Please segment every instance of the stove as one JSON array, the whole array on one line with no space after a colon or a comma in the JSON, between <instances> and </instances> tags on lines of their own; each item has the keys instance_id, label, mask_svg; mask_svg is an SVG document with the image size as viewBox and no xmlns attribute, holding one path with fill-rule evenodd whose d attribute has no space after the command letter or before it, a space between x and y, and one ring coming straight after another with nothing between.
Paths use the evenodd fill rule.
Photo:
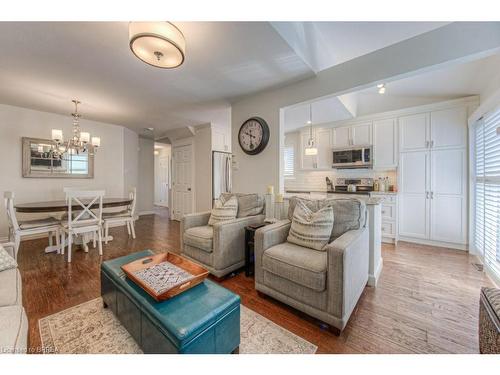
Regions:
<instances>
[{"instance_id":1,"label":"stove","mask_svg":"<svg viewBox=\"0 0 500 375\"><path fill-rule=\"evenodd\" d=\"M332 182L327 176L326 180L327 186L327 191L330 193L360 194L368 194L373 191L373 178L336 178L334 186ZM353 184L356 188L356 192L348 191L348 186Z\"/></svg>"}]
</instances>

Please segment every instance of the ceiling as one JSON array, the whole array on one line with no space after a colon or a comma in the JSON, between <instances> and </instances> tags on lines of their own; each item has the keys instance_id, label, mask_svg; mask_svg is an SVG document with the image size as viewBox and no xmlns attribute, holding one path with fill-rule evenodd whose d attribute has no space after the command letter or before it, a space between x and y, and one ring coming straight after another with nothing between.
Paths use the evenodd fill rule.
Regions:
<instances>
[{"instance_id":1,"label":"ceiling","mask_svg":"<svg viewBox=\"0 0 500 375\"><path fill-rule=\"evenodd\" d=\"M277 31L288 43L298 55L302 57L315 72L317 72L366 54L446 25L448 22L271 22L273 26Z\"/></svg>"},{"instance_id":2,"label":"ceiling","mask_svg":"<svg viewBox=\"0 0 500 375\"><path fill-rule=\"evenodd\" d=\"M187 43L185 63L177 69L165 70L149 66L133 56L128 45L128 22L0 22L0 47L2 51L0 62L0 102L51 112L69 114L72 109L71 98L80 98L83 118L123 125L140 132L145 127L155 127L155 136L161 136L163 130L209 122L227 121L231 99L261 90L312 76L311 70L267 22L197 22L175 23L185 35Z\"/></svg>"},{"instance_id":3,"label":"ceiling","mask_svg":"<svg viewBox=\"0 0 500 375\"><path fill-rule=\"evenodd\" d=\"M284 85L314 76L316 72L445 25L439 22L182 22L176 24L186 36L186 62L178 69L166 70L152 67L135 58L128 47L128 22L0 22L0 46L3 56L0 60L0 103L8 104L67 115L72 111L71 98L81 99L82 124L88 119L127 126L140 133L157 139L166 136L174 129L184 128L206 123L229 125L231 103L241 97L263 90ZM497 60L492 60L482 65L469 65L432 73L424 80L418 77L388 83L385 101L394 96L415 96L456 97L474 93L483 85ZM349 118L356 114L343 99L329 98L313 105L324 108L313 115L314 121ZM363 113L371 95L373 103L382 101L370 89L359 93L357 101L358 115ZM308 110L295 108L297 118L291 126L298 127ZM154 127L154 133L143 130Z\"/></svg>"}]
</instances>

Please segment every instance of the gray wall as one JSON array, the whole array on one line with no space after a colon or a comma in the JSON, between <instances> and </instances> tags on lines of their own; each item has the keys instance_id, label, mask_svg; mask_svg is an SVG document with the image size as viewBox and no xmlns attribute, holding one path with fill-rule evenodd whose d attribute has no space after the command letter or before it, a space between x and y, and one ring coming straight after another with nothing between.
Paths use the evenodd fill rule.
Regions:
<instances>
[{"instance_id":1,"label":"gray wall","mask_svg":"<svg viewBox=\"0 0 500 375\"><path fill-rule=\"evenodd\" d=\"M154 192L154 140L139 137L138 142L139 147L138 160L138 175L137 198L137 214L145 213L149 213L153 210Z\"/></svg>"}]
</instances>

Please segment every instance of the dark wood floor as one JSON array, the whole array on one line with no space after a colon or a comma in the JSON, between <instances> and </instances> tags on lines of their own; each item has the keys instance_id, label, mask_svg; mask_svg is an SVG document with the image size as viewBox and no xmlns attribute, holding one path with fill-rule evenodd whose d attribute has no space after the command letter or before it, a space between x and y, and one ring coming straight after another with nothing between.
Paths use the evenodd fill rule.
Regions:
<instances>
[{"instance_id":1,"label":"dark wood floor","mask_svg":"<svg viewBox=\"0 0 500 375\"><path fill-rule=\"evenodd\" d=\"M471 264L475 260L463 252L453 250L403 243L397 246L383 245L384 268L377 288L366 288L344 332L338 337L323 328L321 323L268 297L262 299L255 291L252 278L246 277L242 271L220 283L240 295L244 305L318 346L318 353L478 353L477 337L479 292L481 285L491 285L489 280ZM36 240L23 242L19 254L19 261L23 282L23 301L29 320L30 334L29 345L34 352L41 346L38 330L38 319L97 297L100 293L100 278L99 269L101 261L145 249L179 252L179 223L169 220L165 209L158 209L156 215L143 216L136 223L137 240L128 239L125 228L114 228L110 230L115 239L104 247L104 257L99 257L96 250L91 248L88 254L78 250L74 252L73 262L69 265L61 255L42 253L47 240Z\"/></svg>"}]
</instances>

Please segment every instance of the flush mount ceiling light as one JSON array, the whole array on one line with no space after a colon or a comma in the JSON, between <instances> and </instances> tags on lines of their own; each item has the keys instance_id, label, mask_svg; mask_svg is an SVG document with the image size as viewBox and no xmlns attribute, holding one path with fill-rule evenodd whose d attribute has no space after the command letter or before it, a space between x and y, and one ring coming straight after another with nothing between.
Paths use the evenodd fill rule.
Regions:
<instances>
[{"instance_id":1,"label":"flush mount ceiling light","mask_svg":"<svg viewBox=\"0 0 500 375\"><path fill-rule=\"evenodd\" d=\"M377 85L378 91L378 93L381 94L385 94L386 91L385 84L379 84Z\"/></svg>"},{"instance_id":2,"label":"flush mount ceiling light","mask_svg":"<svg viewBox=\"0 0 500 375\"><path fill-rule=\"evenodd\" d=\"M129 32L130 48L136 57L148 64L156 67L168 69L179 67L184 62L185 56L185 40L183 34L176 26L169 22L130 22L129 27Z\"/></svg>"}]
</instances>

